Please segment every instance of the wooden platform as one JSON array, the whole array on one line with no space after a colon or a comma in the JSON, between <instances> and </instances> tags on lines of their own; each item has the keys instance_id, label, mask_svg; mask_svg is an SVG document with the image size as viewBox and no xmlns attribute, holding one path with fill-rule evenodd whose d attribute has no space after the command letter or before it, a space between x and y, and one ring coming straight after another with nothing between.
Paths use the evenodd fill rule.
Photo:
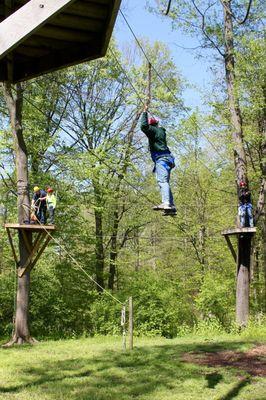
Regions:
<instances>
[{"instance_id":1,"label":"wooden platform","mask_svg":"<svg viewBox=\"0 0 266 400\"><path fill-rule=\"evenodd\" d=\"M221 234L225 236L226 235L236 235L246 233L254 233L256 232L256 228L254 227L247 227L243 228L234 228L222 231Z\"/></svg>"},{"instance_id":2,"label":"wooden platform","mask_svg":"<svg viewBox=\"0 0 266 400\"><path fill-rule=\"evenodd\" d=\"M14 223L4 224L5 229L6 229L13 255L15 261L18 269L18 276L21 277L27 272L29 272L34 266L47 246L52 237L51 233L55 231L56 227L53 225L24 224ZM10 230L12 229L17 230L18 234L21 234L20 238L24 243L25 248L27 249L28 254L28 258L24 264L22 265L17 255L15 247L12 236ZM35 233L37 235L32 235Z\"/></svg>"},{"instance_id":3,"label":"wooden platform","mask_svg":"<svg viewBox=\"0 0 266 400\"><path fill-rule=\"evenodd\" d=\"M4 225L5 229L14 229L21 230L28 230L32 232L39 232L42 230L52 231L56 230L56 227L53 225L47 225L29 224L24 224L10 223Z\"/></svg>"},{"instance_id":4,"label":"wooden platform","mask_svg":"<svg viewBox=\"0 0 266 400\"><path fill-rule=\"evenodd\" d=\"M238 242L239 240L240 235L252 235L256 233L256 228L254 227L247 227L243 228L234 228L225 230L220 233L224 236L230 251L233 257L235 262L237 262L237 254L232 244L229 236L232 235L234 235L238 237Z\"/></svg>"}]
</instances>

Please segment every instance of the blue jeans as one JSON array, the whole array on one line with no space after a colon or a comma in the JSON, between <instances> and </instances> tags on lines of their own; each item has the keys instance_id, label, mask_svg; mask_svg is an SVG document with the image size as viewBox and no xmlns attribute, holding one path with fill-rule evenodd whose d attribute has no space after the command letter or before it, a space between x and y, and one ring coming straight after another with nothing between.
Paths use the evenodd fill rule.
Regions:
<instances>
[{"instance_id":1,"label":"blue jeans","mask_svg":"<svg viewBox=\"0 0 266 400\"><path fill-rule=\"evenodd\" d=\"M240 204L238 211L238 213L240 217L240 226L243 227L252 227L254 226L252 210L252 204L250 203L246 203L244 204Z\"/></svg>"},{"instance_id":2,"label":"blue jeans","mask_svg":"<svg viewBox=\"0 0 266 400\"><path fill-rule=\"evenodd\" d=\"M169 182L170 180L170 174L174 164L173 163L173 157L167 157L163 157L158 159L155 164L155 170L157 182L160 188L161 195L162 199L162 203L166 203L172 206L174 206L174 202L172 193Z\"/></svg>"},{"instance_id":3,"label":"blue jeans","mask_svg":"<svg viewBox=\"0 0 266 400\"><path fill-rule=\"evenodd\" d=\"M44 225L46 224L46 214L47 208L45 207L40 207L36 214L38 221L39 222Z\"/></svg>"}]
</instances>

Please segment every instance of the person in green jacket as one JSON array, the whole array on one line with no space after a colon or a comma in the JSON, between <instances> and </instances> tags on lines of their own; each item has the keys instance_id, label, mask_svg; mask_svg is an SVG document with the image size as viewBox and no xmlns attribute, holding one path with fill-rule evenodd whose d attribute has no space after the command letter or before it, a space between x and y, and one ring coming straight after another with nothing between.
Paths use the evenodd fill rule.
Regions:
<instances>
[{"instance_id":1,"label":"person in green jacket","mask_svg":"<svg viewBox=\"0 0 266 400\"><path fill-rule=\"evenodd\" d=\"M47 190L47 194L46 198L47 206L49 212L50 224L54 224L55 209L56 207L57 199L52 188L50 186Z\"/></svg>"},{"instance_id":2,"label":"person in green jacket","mask_svg":"<svg viewBox=\"0 0 266 400\"><path fill-rule=\"evenodd\" d=\"M156 174L156 178L160 189L162 200L161 204L152 208L155 210L163 210L165 214L176 213L176 207L175 207L172 193L169 182L170 180L170 174L175 165L174 158L167 145L165 128L159 126L159 122L157 119L153 118L148 119L148 107L145 105L141 120L141 130L144 132L148 139L151 157L154 163L154 171Z\"/></svg>"}]
</instances>

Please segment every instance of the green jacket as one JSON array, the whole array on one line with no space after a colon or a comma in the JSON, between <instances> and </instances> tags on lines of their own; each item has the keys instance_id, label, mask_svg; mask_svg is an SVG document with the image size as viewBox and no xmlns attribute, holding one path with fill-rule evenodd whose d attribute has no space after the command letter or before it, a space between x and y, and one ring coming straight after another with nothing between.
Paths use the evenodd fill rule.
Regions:
<instances>
[{"instance_id":1,"label":"green jacket","mask_svg":"<svg viewBox=\"0 0 266 400\"><path fill-rule=\"evenodd\" d=\"M141 119L141 129L145 134L148 138L149 142L149 148L151 153L163 152L168 151L170 152L166 141L166 130L162 127L155 126L151 125L149 125L147 112L143 112Z\"/></svg>"}]
</instances>

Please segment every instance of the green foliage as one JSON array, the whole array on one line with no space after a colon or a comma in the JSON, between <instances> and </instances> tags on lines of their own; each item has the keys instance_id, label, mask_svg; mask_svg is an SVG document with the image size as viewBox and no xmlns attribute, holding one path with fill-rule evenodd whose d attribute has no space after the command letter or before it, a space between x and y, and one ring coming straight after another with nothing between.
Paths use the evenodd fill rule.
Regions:
<instances>
[{"instance_id":1,"label":"green foliage","mask_svg":"<svg viewBox=\"0 0 266 400\"><path fill-rule=\"evenodd\" d=\"M31 274L30 318L32 336L56 338L121 334L121 305L105 293L99 294L93 281L99 279L99 264L103 269L103 286L124 304L131 295L134 301L135 335L174 337L194 333L211 336L234 330L235 284L234 262L220 234L221 230L235 224L237 205L228 123L229 115L223 83L208 100L213 112L207 115L197 111L177 120L183 107L181 97L184 84L166 46L158 42L153 44L143 40L152 62L174 94L175 98L156 75L152 81L152 112L162 118L162 124L166 126L171 150L175 154L177 168L172 171L171 182L177 207L177 218L162 218L161 214L151 211L151 206L160 201L147 148L147 139L140 133L138 122L132 128L132 122L142 106L139 95L145 100L147 81L147 61L133 48L128 49L127 55L121 53L113 42L107 57L34 80L27 84L24 95L23 125L29 156L30 188L36 184L45 187L52 184L58 195L56 242L51 242ZM264 51L258 38L242 38L237 43L237 89L244 115L244 132L249 156L248 160L253 189L258 190L261 174L262 137L261 130L263 95L262 67L259 62ZM8 210L7 219L10 223L16 221L16 197L9 189L16 190L16 182L12 136L8 128L6 110L0 98L0 108L4 123L0 135L0 160L5 166L0 175L0 210ZM0 228L0 337L9 336L12 330L14 282L12 257L4 229ZM257 333L258 325L252 320L263 307L263 274L259 273L263 264L263 227L259 228L256 237L258 248L258 272L253 277L250 332ZM218 14L214 13L212 21L208 20L208 34L222 45L221 27L217 25ZM138 94L132 88L116 59L125 66ZM113 287L108 289L112 256L115 269ZM198 18L190 3L184 6L192 21ZM172 17L179 15L180 4L176 2ZM183 21L185 28L192 33L193 27ZM1 213L1 223L6 221L6 213ZM14 234L16 249L19 242ZM208 46L204 38L202 44Z\"/></svg>"},{"instance_id":2,"label":"green foliage","mask_svg":"<svg viewBox=\"0 0 266 400\"><path fill-rule=\"evenodd\" d=\"M235 298L234 288L232 284L232 280L224 277L224 276L216 274L212 272L205 275L200 291L198 295L195 300L197 308L204 317L204 324L205 322L205 317L207 322L212 321L217 321L220 326L226 327L230 327L234 317L234 304Z\"/></svg>"},{"instance_id":3,"label":"green foliage","mask_svg":"<svg viewBox=\"0 0 266 400\"><path fill-rule=\"evenodd\" d=\"M14 276L14 271L9 271L1 274L0 287L0 318L1 322L0 327L0 337L7 337L12 334L13 326L13 319L14 313L13 315L14 305L14 297L16 293L16 290Z\"/></svg>"}]
</instances>

